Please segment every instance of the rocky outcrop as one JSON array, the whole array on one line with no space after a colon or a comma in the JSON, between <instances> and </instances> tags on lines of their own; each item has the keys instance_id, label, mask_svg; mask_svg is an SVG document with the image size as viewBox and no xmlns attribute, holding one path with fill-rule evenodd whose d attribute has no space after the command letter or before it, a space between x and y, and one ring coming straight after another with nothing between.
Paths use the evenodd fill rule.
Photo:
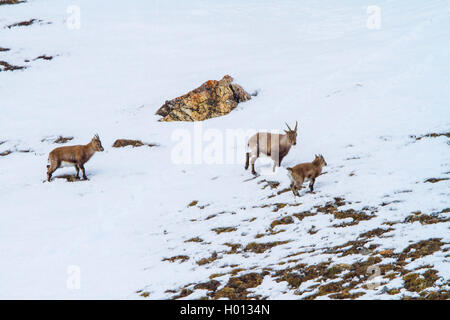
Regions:
<instances>
[{"instance_id":1,"label":"rocky outcrop","mask_svg":"<svg viewBox=\"0 0 450 320\"><path fill-rule=\"evenodd\" d=\"M25 2L24 0L0 0L0 5L8 5L17 4Z\"/></svg>"},{"instance_id":2,"label":"rocky outcrop","mask_svg":"<svg viewBox=\"0 0 450 320\"><path fill-rule=\"evenodd\" d=\"M232 83L233 79L230 75L225 75L220 81L214 80L210 80L204 83L199 87L182 96L166 102L155 114L164 117L158 121L201 121L215 117L222 116L227 114L237 107L238 103L250 100L251 96L239 85Z\"/></svg>"},{"instance_id":3,"label":"rocky outcrop","mask_svg":"<svg viewBox=\"0 0 450 320\"><path fill-rule=\"evenodd\" d=\"M158 145L154 143L145 143L140 140L122 139L117 139L112 146L112 147L117 148L124 147L128 146L139 147L146 145L150 147L153 147Z\"/></svg>"},{"instance_id":4,"label":"rocky outcrop","mask_svg":"<svg viewBox=\"0 0 450 320\"><path fill-rule=\"evenodd\" d=\"M0 61L0 72L3 71L12 71L19 70L27 68L23 66L18 66L12 65L5 61Z\"/></svg>"}]
</instances>

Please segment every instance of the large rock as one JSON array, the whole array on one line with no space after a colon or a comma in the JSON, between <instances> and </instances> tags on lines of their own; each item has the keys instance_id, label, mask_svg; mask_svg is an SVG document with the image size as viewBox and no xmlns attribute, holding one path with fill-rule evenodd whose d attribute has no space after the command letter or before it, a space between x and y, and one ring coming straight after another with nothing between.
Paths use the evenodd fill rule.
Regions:
<instances>
[{"instance_id":1,"label":"large rock","mask_svg":"<svg viewBox=\"0 0 450 320\"><path fill-rule=\"evenodd\" d=\"M146 145L150 147L158 146L158 144L154 143L145 143L140 140L124 139L117 139L112 146L112 147L116 148L125 147L130 145L134 147L140 147Z\"/></svg>"},{"instance_id":2,"label":"large rock","mask_svg":"<svg viewBox=\"0 0 450 320\"><path fill-rule=\"evenodd\" d=\"M225 75L220 81L210 80L204 83L199 87L182 96L166 102L155 114L164 117L158 121L201 121L207 119L224 115L235 109L238 104L252 98L241 86L232 83L233 79L230 75Z\"/></svg>"}]
</instances>

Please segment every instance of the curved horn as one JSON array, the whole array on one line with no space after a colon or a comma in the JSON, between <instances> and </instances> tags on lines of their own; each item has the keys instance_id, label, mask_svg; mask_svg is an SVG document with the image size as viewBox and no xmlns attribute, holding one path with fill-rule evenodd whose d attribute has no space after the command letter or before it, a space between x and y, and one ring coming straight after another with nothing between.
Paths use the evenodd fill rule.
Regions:
<instances>
[{"instance_id":1,"label":"curved horn","mask_svg":"<svg viewBox=\"0 0 450 320\"><path fill-rule=\"evenodd\" d=\"M296 121L296 123L294 131L297 131L298 125L298 121Z\"/></svg>"},{"instance_id":2,"label":"curved horn","mask_svg":"<svg viewBox=\"0 0 450 320\"><path fill-rule=\"evenodd\" d=\"M292 130L286 122L285 123L286 125L291 132Z\"/></svg>"}]
</instances>

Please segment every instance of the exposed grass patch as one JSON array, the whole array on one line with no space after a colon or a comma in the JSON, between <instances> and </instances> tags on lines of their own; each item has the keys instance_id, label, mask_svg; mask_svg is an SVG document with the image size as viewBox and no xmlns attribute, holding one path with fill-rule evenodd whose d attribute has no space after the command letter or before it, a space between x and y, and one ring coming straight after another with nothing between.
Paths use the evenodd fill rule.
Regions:
<instances>
[{"instance_id":1,"label":"exposed grass patch","mask_svg":"<svg viewBox=\"0 0 450 320\"><path fill-rule=\"evenodd\" d=\"M219 228L215 228L211 230L217 233L215 234L218 234L232 232L236 231L238 229L235 227L217 227Z\"/></svg>"},{"instance_id":2,"label":"exposed grass patch","mask_svg":"<svg viewBox=\"0 0 450 320\"><path fill-rule=\"evenodd\" d=\"M54 143L61 144L67 143L69 141L73 140L73 137L68 137L58 136L54 141Z\"/></svg>"},{"instance_id":3,"label":"exposed grass patch","mask_svg":"<svg viewBox=\"0 0 450 320\"><path fill-rule=\"evenodd\" d=\"M383 256L384 257L390 257L394 255L394 254L393 250L382 250L378 252L380 253L379 254Z\"/></svg>"},{"instance_id":4,"label":"exposed grass patch","mask_svg":"<svg viewBox=\"0 0 450 320\"><path fill-rule=\"evenodd\" d=\"M10 71L21 70L27 68L24 66L20 66L12 65L5 61L0 61L0 72L3 71Z\"/></svg>"},{"instance_id":5,"label":"exposed grass patch","mask_svg":"<svg viewBox=\"0 0 450 320\"><path fill-rule=\"evenodd\" d=\"M440 217L437 215L432 215L422 214L422 212L421 211L417 211L406 217L404 222L408 223L412 223L418 221L423 225L440 223L442 222L446 222L450 221L450 217L448 218Z\"/></svg>"},{"instance_id":6,"label":"exposed grass patch","mask_svg":"<svg viewBox=\"0 0 450 320\"><path fill-rule=\"evenodd\" d=\"M353 220L347 223L343 223L335 226L339 227L343 227L352 226L357 224L361 221L369 220L375 217L375 215L369 215L364 211L375 211L375 209L366 207L361 210L362 211L357 211L353 209L343 210L337 209L342 206L347 204L342 197L335 197L333 202L328 202L324 205L320 206L314 206L317 212L328 214L332 214L336 219L343 219L352 218Z\"/></svg>"},{"instance_id":7,"label":"exposed grass patch","mask_svg":"<svg viewBox=\"0 0 450 320\"><path fill-rule=\"evenodd\" d=\"M198 261L197 262L198 265L204 265L212 262L218 259L218 255L217 252L213 252L211 256L207 258L203 258Z\"/></svg>"},{"instance_id":8,"label":"exposed grass patch","mask_svg":"<svg viewBox=\"0 0 450 320\"><path fill-rule=\"evenodd\" d=\"M10 29L14 27L17 27L28 26L38 22L42 22L42 20L35 19L31 19L29 20L23 21L6 26L9 30Z\"/></svg>"},{"instance_id":9,"label":"exposed grass patch","mask_svg":"<svg viewBox=\"0 0 450 320\"><path fill-rule=\"evenodd\" d=\"M186 243L190 242L194 242L199 243L204 241L200 238L198 237L194 237L196 238L192 238L184 241Z\"/></svg>"},{"instance_id":10,"label":"exposed grass patch","mask_svg":"<svg viewBox=\"0 0 450 320\"><path fill-rule=\"evenodd\" d=\"M345 244L329 248L325 251L328 253L340 254L341 257L356 254L367 255L374 252L373 251L379 246L375 244L368 245L370 246L366 247L366 245L368 241L367 239L359 239L357 240L349 241Z\"/></svg>"},{"instance_id":11,"label":"exposed grass patch","mask_svg":"<svg viewBox=\"0 0 450 320\"><path fill-rule=\"evenodd\" d=\"M389 290L386 292L390 295L396 295L400 293L400 289L396 288L394 289Z\"/></svg>"},{"instance_id":12,"label":"exposed grass patch","mask_svg":"<svg viewBox=\"0 0 450 320\"><path fill-rule=\"evenodd\" d=\"M385 229L381 228L377 228L366 232L359 235L359 238L368 239L368 238L379 237L385 233L389 232L395 229L391 228Z\"/></svg>"},{"instance_id":13,"label":"exposed grass patch","mask_svg":"<svg viewBox=\"0 0 450 320\"><path fill-rule=\"evenodd\" d=\"M281 229L277 231L272 230L274 229L269 229L269 231L268 235L274 235L287 231L283 229Z\"/></svg>"},{"instance_id":14,"label":"exposed grass patch","mask_svg":"<svg viewBox=\"0 0 450 320\"><path fill-rule=\"evenodd\" d=\"M405 287L408 291L417 292L421 292L425 289L430 287L434 285L434 283L440 278L435 274L437 274L437 270L428 270L422 275L420 275L415 273L411 273L404 276L403 279Z\"/></svg>"},{"instance_id":15,"label":"exposed grass patch","mask_svg":"<svg viewBox=\"0 0 450 320\"><path fill-rule=\"evenodd\" d=\"M338 207L345 205L346 203L345 199L341 197L335 197L334 200L335 205Z\"/></svg>"},{"instance_id":16,"label":"exposed grass patch","mask_svg":"<svg viewBox=\"0 0 450 320\"><path fill-rule=\"evenodd\" d=\"M450 132L443 132L441 133L430 133L423 135L419 136L411 135L410 137L416 140L417 141L421 140L423 138L434 138L444 136L448 138L450 138Z\"/></svg>"},{"instance_id":17,"label":"exposed grass patch","mask_svg":"<svg viewBox=\"0 0 450 320\"><path fill-rule=\"evenodd\" d=\"M441 291L437 291L421 292L420 294L422 299L427 300L449 300L450 298L450 291L446 290L439 290Z\"/></svg>"},{"instance_id":18,"label":"exposed grass patch","mask_svg":"<svg viewBox=\"0 0 450 320\"><path fill-rule=\"evenodd\" d=\"M407 259L411 259L413 261L417 259L434 253L435 252L440 250L442 245L444 245L440 238L432 238L434 239L423 240L411 245L404 249L402 253L398 256L398 261L401 262Z\"/></svg>"},{"instance_id":19,"label":"exposed grass patch","mask_svg":"<svg viewBox=\"0 0 450 320\"><path fill-rule=\"evenodd\" d=\"M233 254L238 253L242 246L239 244L227 243L225 243L223 244L229 247L230 247L230 251L224 252L227 254Z\"/></svg>"},{"instance_id":20,"label":"exposed grass patch","mask_svg":"<svg viewBox=\"0 0 450 320\"><path fill-rule=\"evenodd\" d=\"M248 296L249 292L248 289L257 287L261 284L265 273L250 273L243 275L239 277L231 277L225 287L218 291L208 295L213 299L227 298L231 300L245 300L252 299Z\"/></svg>"},{"instance_id":21,"label":"exposed grass patch","mask_svg":"<svg viewBox=\"0 0 450 320\"><path fill-rule=\"evenodd\" d=\"M318 213L308 212L301 212L299 213L294 213L293 216L294 216L300 220L301 221L305 218L307 217L316 215Z\"/></svg>"},{"instance_id":22,"label":"exposed grass patch","mask_svg":"<svg viewBox=\"0 0 450 320\"><path fill-rule=\"evenodd\" d=\"M276 246L285 244L289 242L290 241L277 241L273 242L263 243L258 243L252 242L248 244L247 245L244 249L244 251L248 251L253 252L259 254L264 253L265 251L270 249Z\"/></svg>"},{"instance_id":23,"label":"exposed grass patch","mask_svg":"<svg viewBox=\"0 0 450 320\"><path fill-rule=\"evenodd\" d=\"M269 204L265 204L257 206L253 206L252 208L263 208L274 207L272 211L273 212L277 212L281 209L285 208L287 206L294 207L299 206L302 204L300 203L293 203L295 204L287 203L273 203Z\"/></svg>"},{"instance_id":24,"label":"exposed grass patch","mask_svg":"<svg viewBox=\"0 0 450 320\"><path fill-rule=\"evenodd\" d=\"M187 205L189 206L187 207L192 207L197 205L199 203L197 202L199 201L195 200L193 201Z\"/></svg>"},{"instance_id":25,"label":"exposed grass patch","mask_svg":"<svg viewBox=\"0 0 450 320\"><path fill-rule=\"evenodd\" d=\"M12 153L12 151L10 150L6 150L2 152L1 151L0 156L6 156Z\"/></svg>"},{"instance_id":26,"label":"exposed grass patch","mask_svg":"<svg viewBox=\"0 0 450 320\"><path fill-rule=\"evenodd\" d=\"M0 156L6 156L11 154L15 152L24 153L29 153L34 151L30 149L16 149L10 150L12 149L7 149L7 150L0 152ZM6 142L7 141L0 141L0 145Z\"/></svg>"},{"instance_id":27,"label":"exposed grass patch","mask_svg":"<svg viewBox=\"0 0 450 320\"><path fill-rule=\"evenodd\" d=\"M52 60L53 58L53 56L42 55L40 56L36 57L38 58L33 59L33 61L40 60L38 59L47 60Z\"/></svg>"},{"instance_id":28,"label":"exposed grass patch","mask_svg":"<svg viewBox=\"0 0 450 320\"><path fill-rule=\"evenodd\" d=\"M280 195L287 192L291 191L291 189L289 188L285 188L277 192L277 195Z\"/></svg>"},{"instance_id":29,"label":"exposed grass patch","mask_svg":"<svg viewBox=\"0 0 450 320\"><path fill-rule=\"evenodd\" d=\"M442 181L450 180L450 178L429 178L424 181L426 183L436 183Z\"/></svg>"},{"instance_id":30,"label":"exposed grass patch","mask_svg":"<svg viewBox=\"0 0 450 320\"><path fill-rule=\"evenodd\" d=\"M276 212L277 212L281 209L285 207L286 207L287 204L285 203L276 203L274 204L275 208L271 211Z\"/></svg>"},{"instance_id":31,"label":"exposed grass patch","mask_svg":"<svg viewBox=\"0 0 450 320\"><path fill-rule=\"evenodd\" d=\"M343 289L343 291L338 293L330 294L329 297L333 299L355 299L366 294L363 292L358 292L350 293L348 289Z\"/></svg>"},{"instance_id":32,"label":"exposed grass patch","mask_svg":"<svg viewBox=\"0 0 450 320\"><path fill-rule=\"evenodd\" d=\"M343 286L344 282L342 281L338 281L340 282L333 282L320 286L317 293L313 296L310 296L309 298L321 296L327 295L333 293L337 293L344 292L345 288ZM348 293L348 288L347 291Z\"/></svg>"},{"instance_id":33,"label":"exposed grass patch","mask_svg":"<svg viewBox=\"0 0 450 320\"><path fill-rule=\"evenodd\" d=\"M270 227L273 228L278 225L285 225L294 223L293 218L291 216L287 216L282 218L281 219L275 220L271 223Z\"/></svg>"},{"instance_id":34,"label":"exposed grass patch","mask_svg":"<svg viewBox=\"0 0 450 320\"><path fill-rule=\"evenodd\" d=\"M286 281L291 289L295 289L299 287L303 282L311 280L320 277L328 268L329 264L328 262L324 262L316 265L312 265L308 266L304 264L300 264L294 267L283 269L285 270L280 270L275 273L275 279L277 282Z\"/></svg>"},{"instance_id":35,"label":"exposed grass patch","mask_svg":"<svg viewBox=\"0 0 450 320\"><path fill-rule=\"evenodd\" d=\"M202 283L196 284L194 287L195 290L200 289L211 291L215 292L220 285L220 282L216 280L210 280L210 281Z\"/></svg>"},{"instance_id":36,"label":"exposed grass patch","mask_svg":"<svg viewBox=\"0 0 450 320\"><path fill-rule=\"evenodd\" d=\"M370 217L368 216L364 213L359 213L352 209L348 209L350 210L340 211L335 211L333 214L336 219L344 219L351 218L355 220L353 221L369 220L374 217Z\"/></svg>"},{"instance_id":37,"label":"exposed grass patch","mask_svg":"<svg viewBox=\"0 0 450 320\"><path fill-rule=\"evenodd\" d=\"M319 284L311 286L308 288L318 287L318 291L314 294L307 297L307 299L313 299L319 296L327 295L331 298L338 299L354 299L362 295L362 292L349 293L351 290L362 284L369 279L370 275L368 272L369 267L378 263L382 260L378 257L370 257L365 261L357 262L351 265L347 264L339 264L330 266L330 262L323 262L316 265L310 265L300 264L296 266L282 270L277 271L275 275L277 282L286 281L291 289L296 289L305 281L313 280ZM329 280L340 278L339 282L329 282ZM305 292L297 292L296 290L295 294L302 294ZM324 282L328 282L325 285L319 285Z\"/></svg>"},{"instance_id":38,"label":"exposed grass patch","mask_svg":"<svg viewBox=\"0 0 450 320\"><path fill-rule=\"evenodd\" d=\"M0 0L0 5L9 5L23 3L26 1L22 0Z\"/></svg>"},{"instance_id":39,"label":"exposed grass patch","mask_svg":"<svg viewBox=\"0 0 450 320\"><path fill-rule=\"evenodd\" d=\"M172 299L176 300L177 299L183 298L187 296L188 296L193 293L193 291L189 289L185 288L183 288L180 293L179 295L173 297Z\"/></svg>"},{"instance_id":40,"label":"exposed grass patch","mask_svg":"<svg viewBox=\"0 0 450 320\"><path fill-rule=\"evenodd\" d=\"M232 270L231 270L230 274L234 276L235 276L239 273L246 270L245 268L236 268Z\"/></svg>"},{"instance_id":41,"label":"exposed grass patch","mask_svg":"<svg viewBox=\"0 0 450 320\"><path fill-rule=\"evenodd\" d=\"M335 279L337 276L339 274L345 270L351 268L351 266L346 264L337 264L327 269L324 273L324 277L328 278L329 279Z\"/></svg>"},{"instance_id":42,"label":"exposed grass patch","mask_svg":"<svg viewBox=\"0 0 450 320\"><path fill-rule=\"evenodd\" d=\"M179 256L174 256L170 258L165 258L161 261L167 261L171 262L180 261L182 263L190 259L190 257L185 255L177 255Z\"/></svg>"}]
</instances>

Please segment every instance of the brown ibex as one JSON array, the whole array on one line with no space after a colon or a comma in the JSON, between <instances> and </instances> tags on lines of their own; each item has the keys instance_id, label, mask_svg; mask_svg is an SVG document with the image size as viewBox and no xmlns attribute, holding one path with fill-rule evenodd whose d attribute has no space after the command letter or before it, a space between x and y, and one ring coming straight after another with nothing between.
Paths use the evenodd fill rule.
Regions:
<instances>
[{"instance_id":1,"label":"brown ibex","mask_svg":"<svg viewBox=\"0 0 450 320\"><path fill-rule=\"evenodd\" d=\"M288 172L288 175L291 180L291 189L295 196L299 196L299 191L302 187L303 182L307 179L311 182L309 186L311 192L313 191L315 179L320 175L322 171L322 167L328 165L322 155L316 155L314 161L310 163L305 163L299 164L291 168L287 168Z\"/></svg>"},{"instance_id":2,"label":"brown ibex","mask_svg":"<svg viewBox=\"0 0 450 320\"><path fill-rule=\"evenodd\" d=\"M84 180L88 180L85 171L84 164L92 157L95 152L100 151L98 152L104 151L99 136L95 135L90 142L86 145L80 145L61 147L57 148L50 152L48 160L50 164L47 167L47 180L50 181L53 173L56 170L63 164L69 165L73 165L77 171L76 177L79 178L79 172L81 168Z\"/></svg>"},{"instance_id":3,"label":"brown ibex","mask_svg":"<svg viewBox=\"0 0 450 320\"><path fill-rule=\"evenodd\" d=\"M246 163L245 168L247 171L249 164L249 159L252 166L252 173L256 176L256 172L254 166L257 159L261 154L269 157L274 161L273 171L275 171L276 166L280 167L282 160L288 153L292 145L296 145L298 124L296 121L295 129L293 131L286 122L288 130L284 130L286 134L279 134L264 132L258 132L249 139L248 144L250 151L246 153Z\"/></svg>"}]
</instances>

